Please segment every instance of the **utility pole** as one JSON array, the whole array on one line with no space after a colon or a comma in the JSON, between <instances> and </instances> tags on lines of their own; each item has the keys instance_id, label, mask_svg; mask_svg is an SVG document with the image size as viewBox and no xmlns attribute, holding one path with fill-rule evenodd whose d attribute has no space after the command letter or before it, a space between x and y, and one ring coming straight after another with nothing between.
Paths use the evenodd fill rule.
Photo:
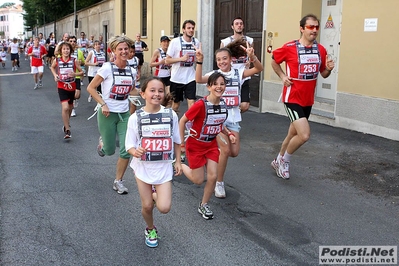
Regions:
<instances>
[{"instance_id":1,"label":"utility pole","mask_svg":"<svg viewBox=\"0 0 399 266\"><path fill-rule=\"evenodd\" d=\"M74 35L77 36L78 21L76 11L76 0L74 0L74 19L75 17L74 26L75 29L74 30Z\"/></svg>"}]
</instances>

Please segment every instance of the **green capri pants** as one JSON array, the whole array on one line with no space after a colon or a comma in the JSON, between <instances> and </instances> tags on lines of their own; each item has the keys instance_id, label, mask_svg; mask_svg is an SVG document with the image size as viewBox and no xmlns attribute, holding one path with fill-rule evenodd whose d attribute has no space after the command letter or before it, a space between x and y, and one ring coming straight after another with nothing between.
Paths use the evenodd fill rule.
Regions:
<instances>
[{"instance_id":1,"label":"green capri pants","mask_svg":"<svg viewBox=\"0 0 399 266\"><path fill-rule=\"evenodd\" d=\"M119 157L125 159L129 159L130 155L125 149L125 139L127 128L128 120L130 116L130 112L128 111L124 113L116 113L110 112L108 117L105 117L102 113L100 109L97 115L98 127L103 143L103 152L107 155L112 155L115 153L116 145L116 134L118 134L119 140Z\"/></svg>"}]
</instances>

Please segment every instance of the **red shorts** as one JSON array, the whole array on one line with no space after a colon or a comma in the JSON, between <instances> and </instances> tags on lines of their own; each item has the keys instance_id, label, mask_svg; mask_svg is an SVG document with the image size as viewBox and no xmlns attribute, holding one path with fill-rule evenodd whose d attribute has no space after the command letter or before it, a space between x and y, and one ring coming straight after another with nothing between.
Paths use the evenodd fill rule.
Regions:
<instances>
[{"instance_id":1,"label":"red shorts","mask_svg":"<svg viewBox=\"0 0 399 266\"><path fill-rule=\"evenodd\" d=\"M188 160L189 166L192 170L193 169L199 168L205 165L208 159L209 159L218 163L219 157L220 152L217 145L216 139L210 142L202 142L195 139L189 136L186 143L186 156Z\"/></svg>"}]
</instances>

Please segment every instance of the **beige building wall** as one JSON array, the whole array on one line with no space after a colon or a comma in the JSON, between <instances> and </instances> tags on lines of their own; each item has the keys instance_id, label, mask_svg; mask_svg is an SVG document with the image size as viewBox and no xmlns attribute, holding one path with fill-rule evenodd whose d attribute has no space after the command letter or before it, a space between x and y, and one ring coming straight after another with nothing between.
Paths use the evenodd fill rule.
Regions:
<instances>
[{"instance_id":1,"label":"beige building wall","mask_svg":"<svg viewBox=\"0 0 399 266\"><path fill-rule=\"evenodd\" d=\"M399 73L397 65L399 61L398 45L399 41L399 35L397 34L399 27L399 21L398 17L399 4L399 0L386 0L382 1L370 0L351 0L349 1L343 1L342 13L343 12L341 37L340 60L339 76L338 77L339 91L342 92L380 98L395 100L399 100L399 93L397 77ZM366 18L377 18L378 22L377 31L369 32L364 32L364 22Z\"/></svg>"},{"instance_id":2,"label":"beige building wall","mask_svg":"<svg viewBox=\"0 0 399 266\"><path fill-rule=\"evenodd\" d=\"M342 0L342 22L340 44L339 65L337 65L338 75L336 97L332 104L315 102L314 110L328 106L332 113L332 117L325 117L316 112L312 114L310 120L392 139L399 140L399 93L395 78L398 74L397 68L393 65L398 61L399 54L394 52L399 38L395 33L399 27L399 20L395 19L399 5L399 1L395 0L380 1L376 0ZM300 1L280 0L268 0L266 19L266 33L273 32L273 48L279 47L288 41L299 38L299 21L306 13L313 13L321 18L321 5L323 0L304 0ZM271 60L270 54L266 54L265 61L264 79L262 89L261 111L286 115L282 105L278 101L282 87L280 79L276 76L270 66ZM365 18L378 18L378 29L374 32L364 32L364 22Z\"/></svg>"},{"instance_id":3,"label":"beige building wall","mask_svg":"<svg viewBox=\"0 0 399 266\"><path fill-rule=\"evenodd\" d=\"M395 34L399 26L399 20L395 17L399 8L399 0L342 0L342 18L338 72L336 97L330 105L332 116L327 118L314 111L310 120L335 126L384 137L399 141L399 92L396 79L398 75L396 64L399 54L395 52L399 36ZM264 21L266 36L271 32L273 48L281 47L285 42L300 38L299 21L305 14L312 13L321 18L321 8L323 0L265 0L265 11ZM78 32L85 31L87 35L93 34L97 37L102 30L105 22L108 26L108 37L120 34L122 30L122 0L104 0L98 4L78 12L79 24ZM143 40L148 44L149 51L145 53L145 61L149 61L153 52L159 45L159 38L162 32L167 35L172 37L173 0L147 0L147 36L143 36ZM278 102L282 87L281 82L270 67L271 59L270 54L264 52L264 65L263 80L261 84L261 101L259 111L286 115L282 104ZM205 41L212 38L214 27L212 17L206 16L211 13L214 1L185 0L181 2L181 25L185 19L193 19L196 23L196 33L204 32L206 36ZM141 24L142 14L141 0L127 0L126 35L134 39L137 32L141 31ZM74 19L73 14L57 21L57 39L65 32L74 33ZM378 18L377 32L364 32L364 22L365 18ZM52 23L38 29L47 35L54 28ZM316 102L314 108L323 107L323 103ZM149 70L147 62L143 68Z\"/></svg>"}]
</instances>

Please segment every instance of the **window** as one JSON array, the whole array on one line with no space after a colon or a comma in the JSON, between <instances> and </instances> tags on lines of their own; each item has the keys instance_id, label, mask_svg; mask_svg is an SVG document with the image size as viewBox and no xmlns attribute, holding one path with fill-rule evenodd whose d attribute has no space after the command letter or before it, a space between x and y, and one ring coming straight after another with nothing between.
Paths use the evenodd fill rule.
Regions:
<instances>
[{"instance_id":1,"label":"window","mask_svg":"<svg viewBox=\"0 0 399 266\"><path fill-rule=\"evenodd\" d=\"M327 2L327 6L335 6L336 4L336 0L328 0Z\"/></svg>"},{"instance_id":2,"label":"window","mask_svg":"<svg viewBox=\"0 0 399 266\"><path fill-rule=\"evenodd\" d=\"M179 36L180 32L180 28L181 12L181 0L174 0L173 3L173 32L175 37Z\"/></svg>"},{"instance_id":3,"label":"window","mask_svg":"<svg viewBox=\"0 0 399 266\"><path fill-rule=\"evenodd\" d=\"M147 0L142 0L142 33L141 31L142 36L147 36Z\"/></svg>"}]
</instances>

